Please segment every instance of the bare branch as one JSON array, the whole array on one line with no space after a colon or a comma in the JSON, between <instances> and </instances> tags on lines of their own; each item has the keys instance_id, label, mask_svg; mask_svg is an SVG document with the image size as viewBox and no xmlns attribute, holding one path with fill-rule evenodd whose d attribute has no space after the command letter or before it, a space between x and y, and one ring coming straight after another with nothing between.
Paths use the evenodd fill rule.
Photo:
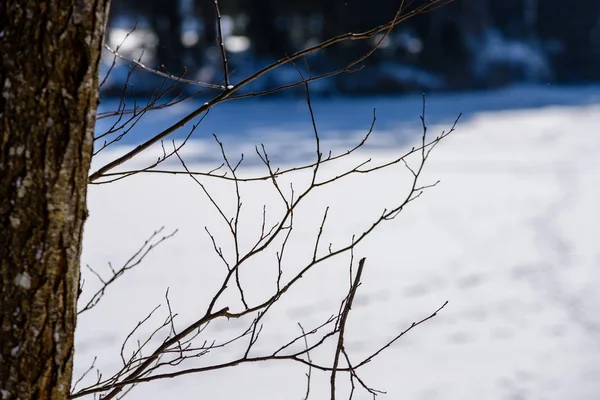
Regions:
<instances>
[{"instance_id":1,"label":"bare branch","mask_svg":"<svg viewBox=\"0 0 600 400\"><path fill-rule=\"evenodd\" d=\"M109 263L112 275L108 280L104 280L100 274L87 264L86 267L93 273L94 273L102 284L101 288L93 295L83 308L78 311L78 315L90 310L97 305L104 295L108 287L128 271L141 264L142 262L148 254L162 243L175 235L178 230L176 230L166 235L155 241L155 238L163 231L164 227L161 227L150 236L138 250L135 254L128 259L122 267L115 271Z\"/></svg>"},{"instance_id":2,"label":"bare branch","mask_svg":"<svg viewBox=\"0 0 600 400\"><path fill-rule=\"evenodd\" d=\"M213 0L224 76L224 85L193 83L163 72L157 72L166 80L195 84L221 90L214 98L169 127L122 156L101 167L89 177L89 182L97 184L109 183L139 173L154 173L187 174L201 189L227 227L226 235L231 235L232 254L225 254L209 228L205 228L214 250L226 267L226 272L214 290L201 318L177 328L167 289L165 296L168 316L150 334L138 339L140 326L147 324L156 309L138 323L126 337L121 348L122 368L109 378L102 379L100 373L96 383L72 394L71 398L102 393L105 399L120 398L137 383L233 367L246 363L266 361L290 361L308 366L306 399L310 396L312 371L322 371L329 374L331 400L335 399L340 374L347 374L351 399L356 388L362 388L373 396L382 392L368 386L358 373L359 369L371 361L406 333L432 318L447 305L447 301L433 313L394 336L367 357L354 364L344 345L348 319L362 275L365 258L360 259L357 269L353 270L355 248L382 224L395 218L427 189L437 184L422 184L421 175L432 148L454 131L458 117L449 131L429 140L425 117L425 96L421 115L422 133L419 146L383 161L368 159L357 162L333 176L325 177L323 166L346 157L364 147L373 130L376 119L375 110L369 130L356 146L339 154L323 152L321 140L311 101L309 82L329 75L313 77L307 64L308 75L296 67L296 61L313 52L347 40L364 40L380 34L376 43L364 54L333 74L360 70L359 64L375 51L395 26L410 17L434 8L448 0L432 0L407 12L403 0L392 21L368 31L341 35L282 59L235 84L231 85L218 0ZM289 169L279 169L271 160L264 144L255 147L256 155L267 171L260 176L243 177L241 165L245 156L230 160L222 142L214 134L223 162L218 167L206 172L196 172L189 169L179 151L202 120L195 124L184 141L167 153L163 139L203 113L202 118L214 106L225 101L258 94L236 95L239 90L264 74L286 63L295 66L301 79L293 86L303 85L315 141L316 160ZM325 209L312 249L293 262L300 263L290 274L283 275L285 254L289 256L288 246L298 210L306 205L306 199L321 188L358 174L364 174L396 166L411 172L412 180L406 194L390 200L385 209L360 230L351 233L351 240L329 245L328 251L319 251L330 207ZM308 333L299 323L301 334L287 339L266 353L255 346L268 319L265 315L307 275L329 260L350 253L349 286L337 312ZM263 205L256 213L261 213L260 236L248 246L240 239L243 218L252 206L244 205L242 185L258 181L270 182L267 187L280 203L277 213L273 213ZM275 256L278 271L272 271L274 284L268 284L260 299L254 300L240 275L240 269L247 267L264 252ZM161 106L157 101L163 94L162 89L141 109L134 101L133 109L127 109L124 93L117 114L117 120L106 136L124 130L105 145L119 141L144 114ZM159 141L162 147L162 154L154 164L142 169L118 172L112 171ZM243 346L238 355L219 363L185 366L184 361L204 356L239 340ZM232 184L227 186L235 200L235 211L230 211L217 201L205 178L224 179ZM209 323L218 319L241 319L243 330L219 340L210 337ZM319 365L310 358L315 349L333 343L335 348L331 364ZM312 175L302 186L280 179L283 175L302 171ZM161 170L155 168L174 154L181 164L177 171ZM115 270L111 265L112 279L106 279L93 270L104 288L125 272L125 267ZM232 293L241 300L221 308L221 304ZM160 337L160 344L150 346L151 339ZM154 73L140 62L137 66ZM144 256L143 247L137 254ZM123 117L128 112L131 118Z\"/></svg>"},{"instance_id":3,"label":"bare branch","mask_svg":"<svg viewBox=\"0 0 600 400\"><path fill-rule=\"evenodd\" d=\"M348 316L355 297L356 291L360 283L360 280L364 266L365 258L362 258L359 263L354 281L351 287L342 312L340 316L338 327L338 341L335 353L332 369L330 380L330 386L331 390L330 394L331 400L335 400L336 390L336 377L340 355L344 349L344 337Z\"/></svg>"},{"instance_id":4,"label":"bare branch","mask_svg":"<svg viewBox=\"0 0 600 400\"><path fill-rule=\"evenodd\" d=\"M234 93L260 77L266 73L292 61L296 60L316 51L324 49L338 43L349 40L363 40L368 39L382 32L388 31L397 25L416 15L428 12L444 4L451 2L451 0L433 0L419 6L415 9L411 11L395 15L393 19L387 23L361 33L349 33L340 35L281 59L270 65L260 70L236 84L229 89L221 93L192 112L178 122L149 139L124 155L110 162L90 175L89 181L92 182L97 180L109 171L129 160L138 154L142 152L180 128L217 104L229 100Z\"/></svg>"},{"instance_id":5,"label":"bare branch","mask_svg":"<svg viewBox=\"0 0 600 400\"><path fill-rule=\"evenodd\" d=\"M180 76L171 74L154 69L149 67L142 63L138 60L131 59L124 56L117 52L119 48L113 49L105 43L104 48L115 56L125 61L130 62L134 64L139 68L145 71L147 71L164 78L187 84L201 86L208 88L215 89L223 89L222 85L203 82L195 80L191 80L183 78L187 71L186 71Z\"/></svg>"},{"instance_id":6,"label":"bare branch","mask_svg":"<svg viewBox=\"0 0 600 400\"><path fill-rule=\"evenodd\" d=\"M217 34L218 46L221 52L221 56L222 60L224 77L224 84L225 90L230 90L229 74L228 67L228 60L227 53L225 48L224 39L222 31L222 26L221 15L218 0L213 0L213 5L217 21Z\"/></svg>"}]
</instances>

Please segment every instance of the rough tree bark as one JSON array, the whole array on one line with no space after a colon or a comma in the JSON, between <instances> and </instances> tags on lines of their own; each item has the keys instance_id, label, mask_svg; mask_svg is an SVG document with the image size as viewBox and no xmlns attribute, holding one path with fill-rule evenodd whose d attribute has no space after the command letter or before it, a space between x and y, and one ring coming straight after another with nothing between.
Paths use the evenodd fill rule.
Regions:
<instances>
[{"instance_id":1,"label":"rough tree bark","mask_svg":"<svg viewBox=\"0 0 600 400\"><path fill-rule=\"evenodd\" d=\"M98 88L98 71L109 0L2 0L0 4L0 350L0 399L66 399L69 394L72 373L74 333L78 292L82 229L86 214L86 196L87 176L91 157Z\"/></svg>"}]
</instances>

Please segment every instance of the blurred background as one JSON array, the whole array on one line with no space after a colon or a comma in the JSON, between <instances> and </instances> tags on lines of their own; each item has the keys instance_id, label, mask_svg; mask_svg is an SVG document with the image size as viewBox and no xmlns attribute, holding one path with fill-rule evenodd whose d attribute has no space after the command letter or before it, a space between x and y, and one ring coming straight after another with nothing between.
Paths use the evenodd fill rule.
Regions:
<instances>
[{"instance_id":1,"label":"blurred background","mask_svg":"<svg viewBox=\"0 0 600 400\"><path fill-rule=\"evenodd\" d=\"M384 399L449 400L600 400L600 247L600 139L600 0L456 0L452 4L399 25L364 64L363 71L311 82L312 105L323 153L343 154L361 141L377 114L376 126L366 145L347 159L348 165L392 159L422 142L422 93L427 93L426 120L432 136L448 130L461 112L456 132L439 146L428 161L423 183L442 182L409 206L399 218L375 231L356 253L369 259L350 322L346 344L353 360L359 359L449 300L449 305L435 318L402 339L363 370L366 383L389 393ZM155 173L139 174L107 185L91 185L87 196L90 213L84 236L83 260L95 268L127 261L147 236L162 225L182 232L143 261L141 268L126 275L92 313L78 320L75 375L83 375L93 361L106 374L121 370L119 352L133 325L164 299L166 287L180 324L198 320L198 305L206 303L224 269L203 227L222 235L230 230L190 177ZM220 0L225 45L229 53L232 85L287 54L345 32L366 30L392 19L401 0ZM269 96L222 103L192 122L167 137L165 148L194 134L182 153L191 171L215 171L224 160L211 134L217 135L232 160L243 153L248 175L265 173L254 146L264 143L276 168L296 167L315 159L314 131L302 86ZM195 80L220 83L223 75L212 0L113 0L107 42L126 58L138 58L147 66ZM331 206L322 243L345 244L353 233L360 233L406 190L404 164L394 169L341 181L326 191L319 189L295 218L294 252L286 250L292 270L309 259L324 210ZM213 92L151 112L123 113L123 109L145 104L121 98L126 79L131 85L126 94L152 98L155 89L168 90L161 76L140 69L129 76L129 62L119 60L104 84L96 128L98 136L92 171L102 166L197 110ZM126 399L231 398L301 398L306 384L304 366L269 363L139 385ZM264 350L295 337L299 325L316 327L340 306L336 290L346 288L346 260L302 278L302 285L271 313L259 342ZM297 65L315 75L336 70L366 53L379 39L345 42L309 57ZM243 244L255 239L255 220L267 203L269 219L278 212L279 193L251 184L244 193ZM244 88L246 92L264 90L299 81L298 70L285 64ZM159 143L123 166L127 170L147 170L165 153ZM229 207L236 193L207 178L204 183ZM214 337L227 338L246 328L224 320ZM328 376L315 373L311 393L328 393ZM261 290L269 276L249 270L246 283ZM183 84L165 96L192 95L204 87ZM90 270L82 268L86 295L99 281ZM210 355L226 363L238 354L228 348ZM107 50L102 66L102 79L111 68L113 58ZM141 342L153 333L153 325L138 329ZM158 168L183 170L177 159ZM205 357L180 367L204 365ZM300 174L293 188L302 187L305 176ZM354 398L373 399L363 390ZM233 244L223 235L224 250ZM414 0L413 8L427 0Z\"/></svg>"},{"instance_id":2,"label":"blurred background","mask_svg":"<svg viewBox=\"0 0 600 400\"><path fill-rule=\"evenodd\" d=\"M514 83L555 83L572 84L587 83L600 80L600 0L579 0L568 3L560 0L458 0L434 12L418 16L402 24L387 37L378 51L365 61L365 70L359 74L344 74L313 84L311 89L315 95L350 94L373 94L494 88ZM232 83L237 82L258 69L284 56L340 34L367 30L392 19L400 2L395 0L222 0L220 4L225 45L231 57ZM216 18L211 0L113 0L107 38L108 44L126 57L139 58L145 65L176 75L185 74L185 78L218 83L222 78L221 54L216 46ZM378 36L370 41L346 42L309 57L306 64L314 75L334 70L361 56L377 42ZM289 66L268 74L246 90L262 90L297 81L298 72ZM120 95L127 67L123 61L113 72L103 87L104 94ZM137 72L130 80L138 94L154 90L162 79L147 73ZM105 57L103 72L108 71L113 57ZM198 86L186 87L181 90L197 91Z\"/></svg>"}]
</instances>

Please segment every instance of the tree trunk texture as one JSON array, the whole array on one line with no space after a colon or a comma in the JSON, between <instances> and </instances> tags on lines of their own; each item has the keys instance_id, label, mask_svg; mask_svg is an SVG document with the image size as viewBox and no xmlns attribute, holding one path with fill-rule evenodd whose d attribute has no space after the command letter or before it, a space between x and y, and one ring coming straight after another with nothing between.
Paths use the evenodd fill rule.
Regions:
<instances>
[{"instance_id":1,"label":"tree trunk texture","mask_svg":"<svg viewBox=\"0 0 600 400\"><path fill-rule=\"evenodd\" d=\"M0 399L39 400L68 398L71 383L82 233L85 218L87 177L91 158L98 89L98 71L109 0L1 0L0 5L0 352Z\"/></svg>"}]
</instances>

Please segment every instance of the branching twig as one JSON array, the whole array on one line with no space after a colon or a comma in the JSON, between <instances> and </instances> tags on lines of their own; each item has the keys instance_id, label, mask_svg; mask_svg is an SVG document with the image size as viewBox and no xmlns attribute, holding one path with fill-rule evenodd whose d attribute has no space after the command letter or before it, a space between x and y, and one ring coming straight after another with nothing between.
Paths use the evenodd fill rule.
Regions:
<instances>
[{"instance_id":1,"label":"branching twig","mask_svg":"<svg viewBox=\"0 0 600 400\"><path fill-rule=\"evenodd\" d=\"M231 85L218 0L213 0L217 22L219 46L223 63L224 85L190 81L165 73L151 70L139 62L134 65L178 83L188 83L220 90L219 94L171 126L142 143L124 155L101 167L88 178L91 183L108 183L142 172L186 174L199 186L226 225L232 241L234 255L225 254L209 228L205 228L215 251L227 269L201 317L189 324L176 328L168 291L165 296L168 315L150 334L139 340L130 355L125 354L139 334L140 327L148 322L157 309L153 310L133 328L125 338L121 348L122 368L104 381L99 373L97 382L72 394L71 398L102 393L105 400L121 397L136 384L184 375L228 368L247 363L270 361L290 361L308 366L306 400L310 396L312 372L321 371L329 374L331 400L335 399L340 374L347 374L352 396L356 387L361 387L373 396L382 392L368 386L358 373L360 368L373 360L406 333L432 318L447 305L447 301L434 312L393 337L357 363L353 363L344 344L348 319L362 275L365 259L359 261L357 269L353 271L354 249L384 222L392 220L427 189L438 184L422 184L421 175L431 151L456 128L458 117L450 130L430 140L425 119L425 97L421 119L423 132L419 146L382 163L369 159L358 162L334 176L325 177L322 168L348 156L364 146L373 131L376 118L375 113L369 130L355 147L336 155L324 152L311 101L309 82L338 73L355 71L362 68L358 65L376 50L395 26L414 15L428 11L451 0L431 0L411 11L406 11L404 1L391 21L365 32L341 35L281 59L235 84ZM224 101L258 94L238 95L239 90L268 72L286 63L294 64L308 54L347 40L365 40L380 34L378 40L370 50L341 69L318 77L306 76L297 68L300 79L294 86L304 85L316 148L316 160L297 167L278 169L271 160L264 144L255 147L256 155L266 169L262 176L243 177L239 168L244 158L230 161L223 144L214 136L223 160L220 166L208 172L190 171L179 151L199 124L194 125L185 140L168 153L163 143L163 139L204 112L203 119L212 107ZM330 207L325 210L313 247L299 266L288 275L283 275L283 260L293 229L298 210L306 204L305 200L322 187L339 182L357 174L364 174L398 165L410 171L412 179L406 195L390 200L390 204L361 231L353 232L350 241L334 246L330 243L327 251L318 252ZM350 284L338 312L307 333L300 324L301 334L290 338L268 351L259 351L256 344L267 321L267 315L302 279L329 260L350 253ZM268 223L266 205L261 208L262 217L259 238L247 247L240 245L242 216L251 211L249 206L243 206L242 186L258 181L270 182L269 189L283 208L279 215L269 212ZM259 300L253 301L245 296L245 280L240 279L240 270L266 250L275 253L277 268L274 284L267 287ZM126 133L147 112L161 106L157 103L163 87L142 109L135 102L132 110L127 110L124 93L120 105L117 121L105 136L122 129ZM240 339L245 344L239 355L222 362L191 367L182 363L223 348ZM160 141L163 155L153 164L143 169L113 172L118 167ZM234 213L227 212L217 200L204 178L215 178L233 182L229 187L236 199ZM243 319L244 329L224 340L211 338L206 328L213 320L224 319ZM147 254L143 247L122 269L112 271L112 278L106 280L93 270L104 286L80 312L92 308L103 294L106 287ZM312 351L333 342L335 349L331 363L323 366L310 359ZM303 185L283 183L281 176L301 171L311 173L311 178ZM182 171L159 170L154 167L174 155L179 159ZM231 291L239 293L241 304L218 307ZM160 334L164 337L156 346L149 344ZM127 121L121 119L126 113L132 114ZM108 145L123 136L116 136ZM297 349L302 340L305 347ZM113 50L114 57L121 56Z\"/></svg>"},{"instance_id":2,"label":"branching twig","mask_svg":"<svg viewBox=\"0 0 600 400\"><path fill-rule=\"evenodd\" d=\"M218 0L213 0L213 5L217 21L217 36L218 46L221 52L222 64L223 64L224 84L224 90L230 90L229 74L228 67L228 60L227 53L225 48L224 39L222 31L221 13L220 12Z\"/></svg>"},{"instance_id":3,"label":"branching twig","mask_svg":"<svg viewBox=\"0 0 600 400\"><path fill-rule=\"evenodd\" d=\"M155 241L155 238L163 231L164 227L161 227L148 238L136 253L127 260L123 266L117 270L113 269L111 264L109 263L112 275L109 279L106 280L95 270L91 266L87 265L86 266L99 280L102 284L102 286L78 312L79 315L91 309L97 305L104 295L108 287L112 284L126 272L141 264L147 255L154 249L162 243L175 235L178 231L176 230L166 235Z\"/></svg>"},{"instance_id":4,"label":"branching twig","mask_svg":"<svg viewBox=\"0 0 600 400\"><path fill-rule=\"evenodd\" d=\"M330 396L331 400L335 400L336 390L336 376L338 368L339 360L342 351L345 351L344 344L344 337L348 316L358 287L360 283L365 261L363 257L359 262L355 278L347 296L344 307L340 315L338 326L338 342L336 347L330 379Z\"/></svg>"},{"instance_id":5,"label":"branching twig","mask_svg":"<svg viewBox=\"0 0 600 400\"><path fill-rule=\"evenodd\" d=\"M192 112L178 122L149 139L124 155L110 162L93 173L89 177L90 182L96 181L109 171L124 163L166 137L186 124L191 121L199 115L207 111L215 105L228 100L239 90L268 72L290 62L301 58L316 51L321 50L341 42L351 40L362 40L369 39L382 32L388 31L399 24L414 16L431 11L444 4L451 2L453 0L431 0L411 11L395 15L393 19L387 23L361 33L349 33L340 35L300 51L281 59L249 76L221 93Z\"/></svg>"}]
</instances>

